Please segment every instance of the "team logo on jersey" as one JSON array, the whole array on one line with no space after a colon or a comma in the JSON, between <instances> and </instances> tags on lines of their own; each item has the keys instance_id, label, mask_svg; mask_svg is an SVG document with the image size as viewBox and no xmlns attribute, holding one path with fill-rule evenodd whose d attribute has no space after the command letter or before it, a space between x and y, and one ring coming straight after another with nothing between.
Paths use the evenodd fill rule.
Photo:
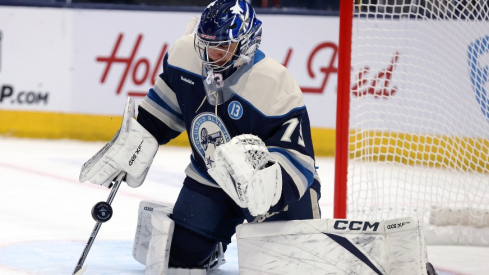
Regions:
<instances>
[{"instance_id":1,"label":"team logo on jersey","mask_svg":"<svg viewBox=\"0 0 489 275\"><path fill-rule=\"evenodd\" d=\"M232 119L237 120L241 118L243 114L243 108L240 102L236 101L232 101L228 106L228 113L229 115Z\"/></svg>"},{"instance_id":2,"label":"team logo on jersey","mask_svg":"<svg viewBox=\"0 0 489 275\"><path fill-rule=\"evenodd\" d=\"M207 168L211 168L214 167L214 152L217 146L230 141L230 135L221 119L212 113L203 113L195 117L191 126L192 131L191 136L192 143L206 163Z\"/></svg>"}]
</instances>

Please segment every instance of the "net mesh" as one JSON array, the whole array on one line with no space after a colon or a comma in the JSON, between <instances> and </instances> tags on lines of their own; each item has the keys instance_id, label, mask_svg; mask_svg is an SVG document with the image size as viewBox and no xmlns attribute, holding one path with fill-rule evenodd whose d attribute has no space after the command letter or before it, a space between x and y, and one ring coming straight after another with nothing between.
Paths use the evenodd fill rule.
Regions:
<instances>
[{"instance_id":1,"label":"net mesh","mask_svg":"<svg viewBox=\"0 0 489 275\"><path fill-rule=\"evenodd\" d=\"M379 1L356 0L354 7L353 22L349 152L350 158L348 169L348 218L391 218L415 215L428 223L431 214L442 208L452 222L462 220L473 226L488 225L489 207L489 79L489 1L429 1L389 0Z\"/></svg>"}]
</instances>

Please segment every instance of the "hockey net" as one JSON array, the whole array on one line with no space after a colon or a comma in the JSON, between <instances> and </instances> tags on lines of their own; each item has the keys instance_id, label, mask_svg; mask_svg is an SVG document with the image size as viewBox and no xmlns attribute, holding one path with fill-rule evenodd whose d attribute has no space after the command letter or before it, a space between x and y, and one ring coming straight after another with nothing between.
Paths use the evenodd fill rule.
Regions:
<instances>
[{"instance_id":1,"label":"hockey net","mask_svg":"<svg viewBox=\"0 0 489 275\"><path fill-rule=\"evenodd\" d=\"M489 1L427 0L351 0L352 3L341 3L340 28L340 51L338 91L335 218L381 219L416 216L425 223L427 243L453 243L475 245L489 245ZM351 44L349 38L348 27L351 31ZM351 46L351 56L348 47L349 42Z\"/></svg>"}]
</instances>

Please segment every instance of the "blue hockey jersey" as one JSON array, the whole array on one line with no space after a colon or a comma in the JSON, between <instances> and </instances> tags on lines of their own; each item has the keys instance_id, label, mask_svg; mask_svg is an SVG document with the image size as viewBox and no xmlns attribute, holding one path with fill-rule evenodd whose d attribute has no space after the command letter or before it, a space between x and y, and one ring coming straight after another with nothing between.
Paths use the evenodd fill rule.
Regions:
<instances>
[{"instance_id":1,"label":"blue hockey jersey","mask_svg":"<svg viewBox=\"0 0 489 275\"><path fill-rule=\"evenodd\" d=\"M308 115L301 90L286 68L281 65L258 50L254 57L253 66L243 87L230 99L218 106L213 106L207 101L203 83L205 79L202 75L202 62L194 50L193 41L193 33L179 39L165 56L163 63L163 72L139 106L138 122L153 134L160 144L165 144L186 130L192 149L191 161L185 172L188 176L203 184L219 188L218 184L207 174L207 169L213 166L215 148L221 144L228 142L232 137L243 134L252 134L261 138L266 144L274 159L280 163L282 169L283 187L281 200L269 212L280 211L290 203L299 200L306 190L311 187L320 195L320 182L315 167L315 162Z\"/></svg>"}]
</instances>

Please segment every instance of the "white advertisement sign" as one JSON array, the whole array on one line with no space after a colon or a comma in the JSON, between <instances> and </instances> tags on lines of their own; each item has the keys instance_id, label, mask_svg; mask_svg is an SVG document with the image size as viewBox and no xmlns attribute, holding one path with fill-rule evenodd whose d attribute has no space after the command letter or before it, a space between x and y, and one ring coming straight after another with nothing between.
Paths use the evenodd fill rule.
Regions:
<instances>
[{"instance_id":1,"label":"white advertisement sign","mask_svg":"<svg viewBox=\"0 0 489 275\"><path fill-rule=\"evenodd\" d=\"M166 52L184 32L191 17L201 14L185 12L100 10L55 8L12 7L4 6L0 8L0 109L74 113L100 115L121 115L126 98L133 95L139 102L153 84L155 79L162 70L162 60ZM421 103L445 98L452 104L467 104L467 112L479 110L481 122L486 120L488 80L481 82L481 78L486 78L487 51L481 53L476 64L470 68L467 58L467 50L471 44L482 47L489 43L489 33L465 32L463 39L452 41L449 34L451 30L486 29L473 27L477 22L422 21L408 20L399 21L391 20L388 27L378 23L364 29L353 48L359 51L352 69L352 88L360 101L353 101L354 106L366 101L376 101L382 103L373 108L391 108L395 116L379 118L388 121L390 130L416 132L416 126L409 129L400 129L399 121L408 120L413 116L410 111ZM289 69L303 91L313 127L335 128L337 80L339 18L326 16L274 15L257 15L263 22L263 40L260 49ZM457 83L457 97L447 97L446 91L454 87L445 87L441 72L445 76L456 75L461 78ZM429 110L426 114L439 121L451 120L449 110ZM390 39L383 41L366 41L387 27L394 30ZM375 62L362 60L363 52L380 56ZM421 71L422 79L413 79L411 71L414 67ZM444 40L429 39L442 32L447 32ZM444 133L445 129L436 129L438 124L433 122L431 128L436 133ZM383 93L394 91L381 99L377 93ZM478 89L478 99L474 95L474 89ZM437 51L442 45L447 50ZM373 83L375 87L365 88Z\"/></svg>"},{"instance_id":2,"label":"white advertisement sign","mask_svg":"<svg viewBox=\"0 0 489 275\"><path fill-rule=\"evenodd\" d=\"M176 39L183 35L190 18L199 14L168 12L127 11L94 10L74 10L75 21L74 28L74 54L75 74L73 95L78 105L74 107L73 111L79 113L108 114L120 114L128 95L140 100L153 85L156 78L162 71L162 61L165 53Z\"/></svg>"},{"instance_id":3,"label":"white advertisement sign","mask_svg":"<svg viewBox=\"0 0 489 275\"><path fill-rule=\"evenodd\" d=\"M152 86L161 69L163 56L175 40L183 34L191 17L200 13L72 9L9 7L0 7L0 109L45 111L101 115L120 115L127 96L135 96L138 102ZM264 33L261 48L266 54L288 67L303 90L313 126L334 128L336 93L338 17L274 15L258 15L263 22Z\"/></svg>"},{"instance_id":4,"label":"white advertisement sign","mask_svg":"<svg viewBox=\"0 0 489 275\"><path fill-rule=\"evenodd\" d=\"M337 76L339 27L339 17L317 16L269 15L259 16L263 23L263 40L260 47L265 53L285 66L289 69L303 91L312 127L335 128L336 116Z\"/></svg>"},{"instance_id":5,"label":"white advertisement sign","mask_svg":"<svg viewBox=\"0 0 489 275\"><path fill-rule=\"evenodd\" d=\"M14 7L0 7L0 109L15 110L26 110L64 112L71 112L70 101L72 97L72 91L71 86L73 74L73 52L72 48L73 36L72 17L70 13L57 9Z\"/></svg>"},{"instance_id":6,"label":"white advertisement sign","mask_svg":"<svg viewBox=\"0 0 489 275\"><path fill-rule=\"evenodd\" d=\"M372 22L368 20L358 20L353 30L352 72L351 79L352 90L350 127L383 131L425 134L434 134L463 137L478 137L487 138L489 134L489 72L489 22L436 20L410 20L404 19Z\"/></svg>"},{"instance_id":7,"label":"white advertisement sign","mask_svg":"<svg viewBox=\"0 0 489 275\"><path fill-rule=\"evenodd\" d=\"M75 83L74 97L77 104L72 111L82 113L119 114L127 96L140 97L145 95L162 69L162 60L165 53L175 40L183 34L190 18L200 14L169 12L113 11L75 10L75 41L74 45ZM335 118L338 28L338 17L268 15L258 16L263 22L263 40L260 48L266 54L289 68L304 92L306 104L309 110L313 126L334 128ZM329 26L322 30L316 26Z\"/></svg>"}]
</instances>

